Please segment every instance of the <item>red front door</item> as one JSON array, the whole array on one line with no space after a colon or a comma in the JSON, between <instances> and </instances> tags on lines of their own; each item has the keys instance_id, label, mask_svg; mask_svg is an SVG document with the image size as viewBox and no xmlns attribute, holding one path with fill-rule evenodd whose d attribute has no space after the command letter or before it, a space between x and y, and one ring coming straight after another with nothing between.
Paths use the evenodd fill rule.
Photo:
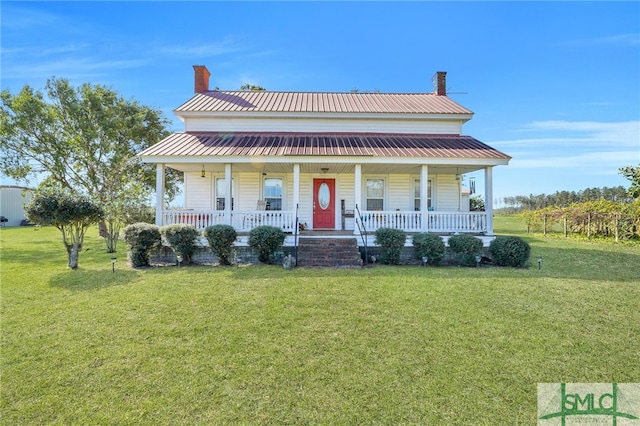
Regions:
<instances>
[{"instance_id":1,"label":"red front door","mask_svg":"<svg viewBox=\"0 0 640 426\"><path fill-rule=\"evenodd\" d=\"M335 179L313 179L313 229L335 229Z\"/></svg>"}]
</instances>

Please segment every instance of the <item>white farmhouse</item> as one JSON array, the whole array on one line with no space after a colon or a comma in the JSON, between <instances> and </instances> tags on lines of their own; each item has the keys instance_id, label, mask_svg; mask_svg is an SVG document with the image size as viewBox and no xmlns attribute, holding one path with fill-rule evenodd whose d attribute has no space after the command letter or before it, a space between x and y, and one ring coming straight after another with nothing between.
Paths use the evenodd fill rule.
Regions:
<instances>
[{"instance_id":1,"label":"white farmhouse","mask_svg":"<svg viewBox=\"0 0 640 426\"><path fill-rule=\"evenodd\" d=\"M508 164L510 157L470 136L463 136L462 127L474 114L446 96L446 72L438 72L434 77L434 93L353 93L242 91L209 90L210 73L205 66L195 66L195 95L173 112L184 121L184 132L175 133L139 154L143 162L157 164L156 224L190 223L201 229L212 224L230 224L241 233L260 225L274 225L294 235L299 228L316 235L349 234L359 240L381 227L399 228L409 233L422 232L452 233L463 232L493 236L492 211L493 166ZM468 202L461 192L461 175L480 170L484 171L486 212L468 212ZM167 167L184 172L185 209L168 211L163 204L165 171Z\"/></svg>"}]
</instances>

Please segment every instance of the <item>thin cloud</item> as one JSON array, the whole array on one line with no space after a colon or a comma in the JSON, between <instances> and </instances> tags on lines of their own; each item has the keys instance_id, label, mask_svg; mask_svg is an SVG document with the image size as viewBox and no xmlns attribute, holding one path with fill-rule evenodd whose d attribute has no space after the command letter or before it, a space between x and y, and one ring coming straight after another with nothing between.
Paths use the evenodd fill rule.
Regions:
<instances>
[{"instance_id":1,"label":"thin cloud","mask_svg":"<svg viewBox=\"0 0 640 426\"><path fill-rule=\"evenodd\" d=\"M640 33L630 33L626 34L618 34L607 36L574 40L569 40L561 43L561 45L568 46L580 46L599 45L622 46L636 46L640 45Z\"/></svg>"},{"instance_id":2,"label":"thin cloud","mask_svg":"<svg viewBox=\"0 0 640 426\"><path fill-rule=\"evenodd\" d=\"M635 33L631 34L626 34L616 35L595 39L595 42L601 44L606 44L629 45L640 45L640 33Z\"/></svg>"},{"instance_id":3,"label":"thin cloud","mask_svg":"<svg viewBox=\"0 0 640 426\"><path fill-rule=\"evenodd\" d=\"M59 15L42 11L36 8L18 7L5 4L3 4L2 25L4 31L22 31L32 29L36 27L40 28L48 26L60 26L63 22L63 18Z\"/></svg>"},{"instance_id":4,"label":"thin cloud","mask_svg":"<svg viewBox=\"0 0 640 426\"><path fill-rule=\"evenodd\" d=\"M196 57L200 58L205 57L219 56L244 50L234 42L230 40L225 40L217 43L199 44L176 44L163 46L157 49L158 53L172 56L189 57Z\"/></svg>"},{"instance_id":5,"label":"thin cloud","mask_svg":"<svg viewBox=\"0 0 640 426\"><path fill-rule=\"evenodd\" d=\"M530 146L567 148L572 147L587 148L611 146L617 148L640 148L640 121L612 122L580 121L575 122L556 120L536 121L517 131L523 133L534 133L529 137L510 140L495 141L491 143L497 147Z\"/></svg>"},{"instance_id":6,"label":"thin cloud","mask_svg":"<svg viewBox=\"0 0 640 426\"><path fill-rule=\"evenodd\" d=\"M509 163L509 168L520 169L586 169L593 173L603 170L615 170L629 163L633 158L638 159L639 155L639 151L601 151L597 152L592 152L576 154L552 155L546 155L542 158L522 158L523 156L514 155L514 159Z\"/></svg>"},{"instance_id":7,"label":"thin cloud","mask_svg":"<svg viewBox=\"0 0 640 426\"><path fill-rule=\"evenodd\" d=\"M60 59L53 61L33 62L29 64L22 64L10 67L3 72L3 79L15 78L26 79L38 79L47 78L53 76L63 76L71 79L93 77L101 75L106 71L129 69L139 68L147 63L142 59L105 61L90 57L84 58L78 58Z\"/></svg>"}]
</instances>

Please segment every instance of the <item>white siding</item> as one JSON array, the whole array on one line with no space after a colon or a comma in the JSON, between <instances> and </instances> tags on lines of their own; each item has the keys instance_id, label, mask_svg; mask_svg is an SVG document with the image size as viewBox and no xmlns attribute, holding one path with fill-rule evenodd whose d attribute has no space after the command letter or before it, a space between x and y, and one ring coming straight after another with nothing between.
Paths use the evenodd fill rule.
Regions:
<instances>
[{"instance_id":1,"label":"white siding","mask_svg":"<svg viewBox=\"0 0 640 426\"><path fill-rule=\"evenodd\" d=\"M355 209L355 202L354 197L355 193L354 184L354 175L346 174L342 174L337 176L337 194L338 196L336 209L341 210L341 200L345 199L345 210L354 211ZM346 218L345 223L345 229L349 230L354 229L355 225L353 218ZM336 229L341 229L342 223L341 211L338 211L338 216L336 224Z\"/></svg>"},{"instance_id":2,"label":"white siding","mask_svg":"<svg viewBox=\"0 0 640 426\"><path fill-rule=\"evenodd\" d=\"M32 191L19 187L0 187L0 215L8 219L8 222L4 223L5 226L19 226L22 220L26 218L24 211L24 205L30 202L32 197Z\"/></svg>"},{"instance_id":3,"label":"white siding","mask_svg":"<svg viewBox=\"0 0 640 426\"><path fill-rule=\"evenodd\" d=\"M387 194L388 206L384 209L389 210L400 210L402 211L413 210L412 203L412 199L413 189L411 175L400 175L394 174L388 176L387 183Z\"/></svg>"},{"instance_id":4,"label":"white siding","mask_svg":"<svg viewBox=\"0 0 640 426\"><path fill-rule=\"evenodd\" d=\"M207 173L206 177L202 178L199 173L188 172L184 174L185 202L185 208L196 210L213 210L215 207L213 202L212 187L213 178L211 173Z\"/></svg>"},{"instance_id":5,"label":"white siding","mask_svg":"<svg viewBox=\"0 0 640 426\"><path fill-rule=\"evenodd\" d=\"M251 172L253 173L241 173L237 176L238 180L238 193L236 197L238 205L237 210L244 211L248 211L255 210L257 206L257 202L261 199L261 181L260 183L261 173Z\"/></svg>"},{"instance_id":6,"label":"white siding","mask_svg":"<svg viewBox=\"0 0 640 426\"><path fill-rule=\"evenodd\" d=\"M313 186L312 176L309 174L300 174L300 190L299 219L300 223L306 223L310 228L312 225L313 204L312 197L312 184Z\"/></svg>"},{"instance_id":7,"label":"white siding","mask_svg":"<svg viewBox=\"0 0 640 426\"><path fill-rule=\"evenodd\" d=\"M276 132L280 131L293 132L355 132L419 134L447 134L460 135L462 131L462 120L440 120L436 121L416 120L358 120L348 119L336 120L295 118L291 119L271 118L256 119L232 118L223 119L201 118L185 118L185 131L222 132Z\"/></svg>"},{"instance_id":8,"label":"white siding","mask_svg":"<svg viewBox=\"0 0 640 426\"><path fill-rule=\"evenodd\" d=\"M336 206L335 225L336 229L342 229L341 200L345 200L345 210L354 210L355 201L354 174L313 174L301 173L300 178L299 221L311 227L313 223L313 178L322 178L335 179L336 183L335 202ZM413 211L413 182L418 176L414 174L363 175L363 198L365 194L364 185L367 178L383 178L385 182L385 211ZM211 210L215 208L213 188L215 178L221 175L210 174L202 179L199 172L185 174L185 205L187 209L202 210ZM234 185L234 206L237 211L252 211L256 209L258 200L262 199L262 174L258 172L233 173ZM432 185L432 196L434 211L457 211L461 207L459 193L459 183L453 174L439 175L429 175ZM296 211L293 202L293 173L286 174L269 174L269 177L280 177L284 179L285 190L283 210ZM346 230L353 230L355 225L353 218L346 218L345 223ZM359 205L364 206L365 200L357 200Z\"/></svg>"},{"instance_id":9,"label":"white siding","mask_svg":"<svg viewBox=\"0 0 640 426\"><path fill-rule=\"evenodd\" d=\"M441 211L458 211L460 204L459 182L455 179L455 175L436 175L437 185L436 184L437 197L437 203L434 210Z\"/></svg>"}]
</instances>

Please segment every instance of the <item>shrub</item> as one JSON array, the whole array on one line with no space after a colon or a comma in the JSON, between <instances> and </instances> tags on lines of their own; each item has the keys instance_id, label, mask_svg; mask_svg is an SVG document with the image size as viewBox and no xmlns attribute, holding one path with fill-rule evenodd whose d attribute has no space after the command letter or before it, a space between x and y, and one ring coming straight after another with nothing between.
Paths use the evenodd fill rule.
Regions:
<instances>
[{"instance_id":1,"label":"shrub","mask_svg":"<svg viewBox=\"0 0 640 426\"><path fill-rule=\"evenodd\" d=\"M156 225L152 225L147 223L135 223L124 228L123 232L125 241L129 246L128 257L133 267L150 266L150 261L149 254L151 250L161 244L161 237L159 229Z\"/></svg>"},{"instance_id":2,"label":"shrub","mask_svg":"<svg viewBox=\"0 0 640 426\"><path fill-rule=\"evenodd\" d=\"M144 223L155 224L155 207L141 205L133 206L127 206L123 213L124 215L124 220L126 224L130 224L144 222Z\"/></svg>"},{"instance_id":3,"label":"shrub","mask_svg":"<svg viewBox=\"0 0 640 426\"><path fill-rule=\"evenodd\" d=\"M53 225L61 232L64 245L67 251L68 259L68 266L72 269L78 269L79 255L81 251L85 234L89 226L101 220L104 216L104 210L88 198L71 192L42 190L35 193L33 198L25 208L25 214L30 222L41 225Z\"/></svg>"},{"instance_id":4,"label":"shrub","mask_svg":"<svg viewBox=\"0 0 640 426\"><path fill-rule=\"evenodd\" d=\"M382 262L390 264L396 264L400 263L400 258L406 239L406 232L398 229L388 228L379 228L375 233L375 244L382 246L381 247L381 257Z\"/></svg>"},{"instance_id":5,"label":"shrub","mask_svg":"<svg viewBox=\"0 0 640 426\"><path fill-rule=\"evenodd\" d=\"M248 244L257 254L260 262L267 263L275 251L281 247L285 239L285 233L280 228L264 225L266 226L259 226L252 229L249 234Z\"/></svg>"},{"instance_id":6,"label":"shrub","mask_svg":"<svg viewBox=\"0 0 640 426\"><path fill-rule=\"evenodd\" d=\"M237 237L237 232L231 225L219 225L209 226L204 229L203 234L207 240L210 247L213 253L218 259L221 265L231 265L232 263L234 251L234 243Z\"/></svg>"},{"instance_id":7,"label":"shrub","mask_svg":"<svg viewBox=\"0 0 640 426\"><path fill-rule=\"evenodd\" d=\"M459 264L463 266L476 266L476 256L481 253L483 246L483 242L479 238L466 234L458 234L450 237L448 241L450 250L455 254Z\"/></svg>"},{"instance_id":8,"label":"shrub","mask_svg":"<svg viewBox=\"0 0 640 426\"><path fill-rule=\"evenodd\" d=\"M196 242L200 235L196 228L192 225L186 224L175 224L161 227L160 231L177 255L182 256L183 260L182 263L187 265L192 263L192 259L197 247Z\"/></svg>"},{"instance_id":9,"label":"shrub","mask_svg":"<svg viewBox=\"0 0 640 426\"><path fill-rule=\"evenodd\" d=\"M441 237L435 234L434 233L423 233L414 234L413 240L414 252L417 259L421 260L424 256L428 256L428 263L437 266L444 257L445 253L445 246Z\"/></svg>"},{"instance_id":10,"label":"shrub","mask_svg":"<svg viewBox=\"0 0 640 426\"><path fill-rule=\"evenodd\" d=\"M489 251L492 256L494 261L500 266L524 267L527 266L530 253L530 247L528 243L521 238L512 236L506 237L498 237L491 242L489 247Z\"/></svg>"}]
</instances>

